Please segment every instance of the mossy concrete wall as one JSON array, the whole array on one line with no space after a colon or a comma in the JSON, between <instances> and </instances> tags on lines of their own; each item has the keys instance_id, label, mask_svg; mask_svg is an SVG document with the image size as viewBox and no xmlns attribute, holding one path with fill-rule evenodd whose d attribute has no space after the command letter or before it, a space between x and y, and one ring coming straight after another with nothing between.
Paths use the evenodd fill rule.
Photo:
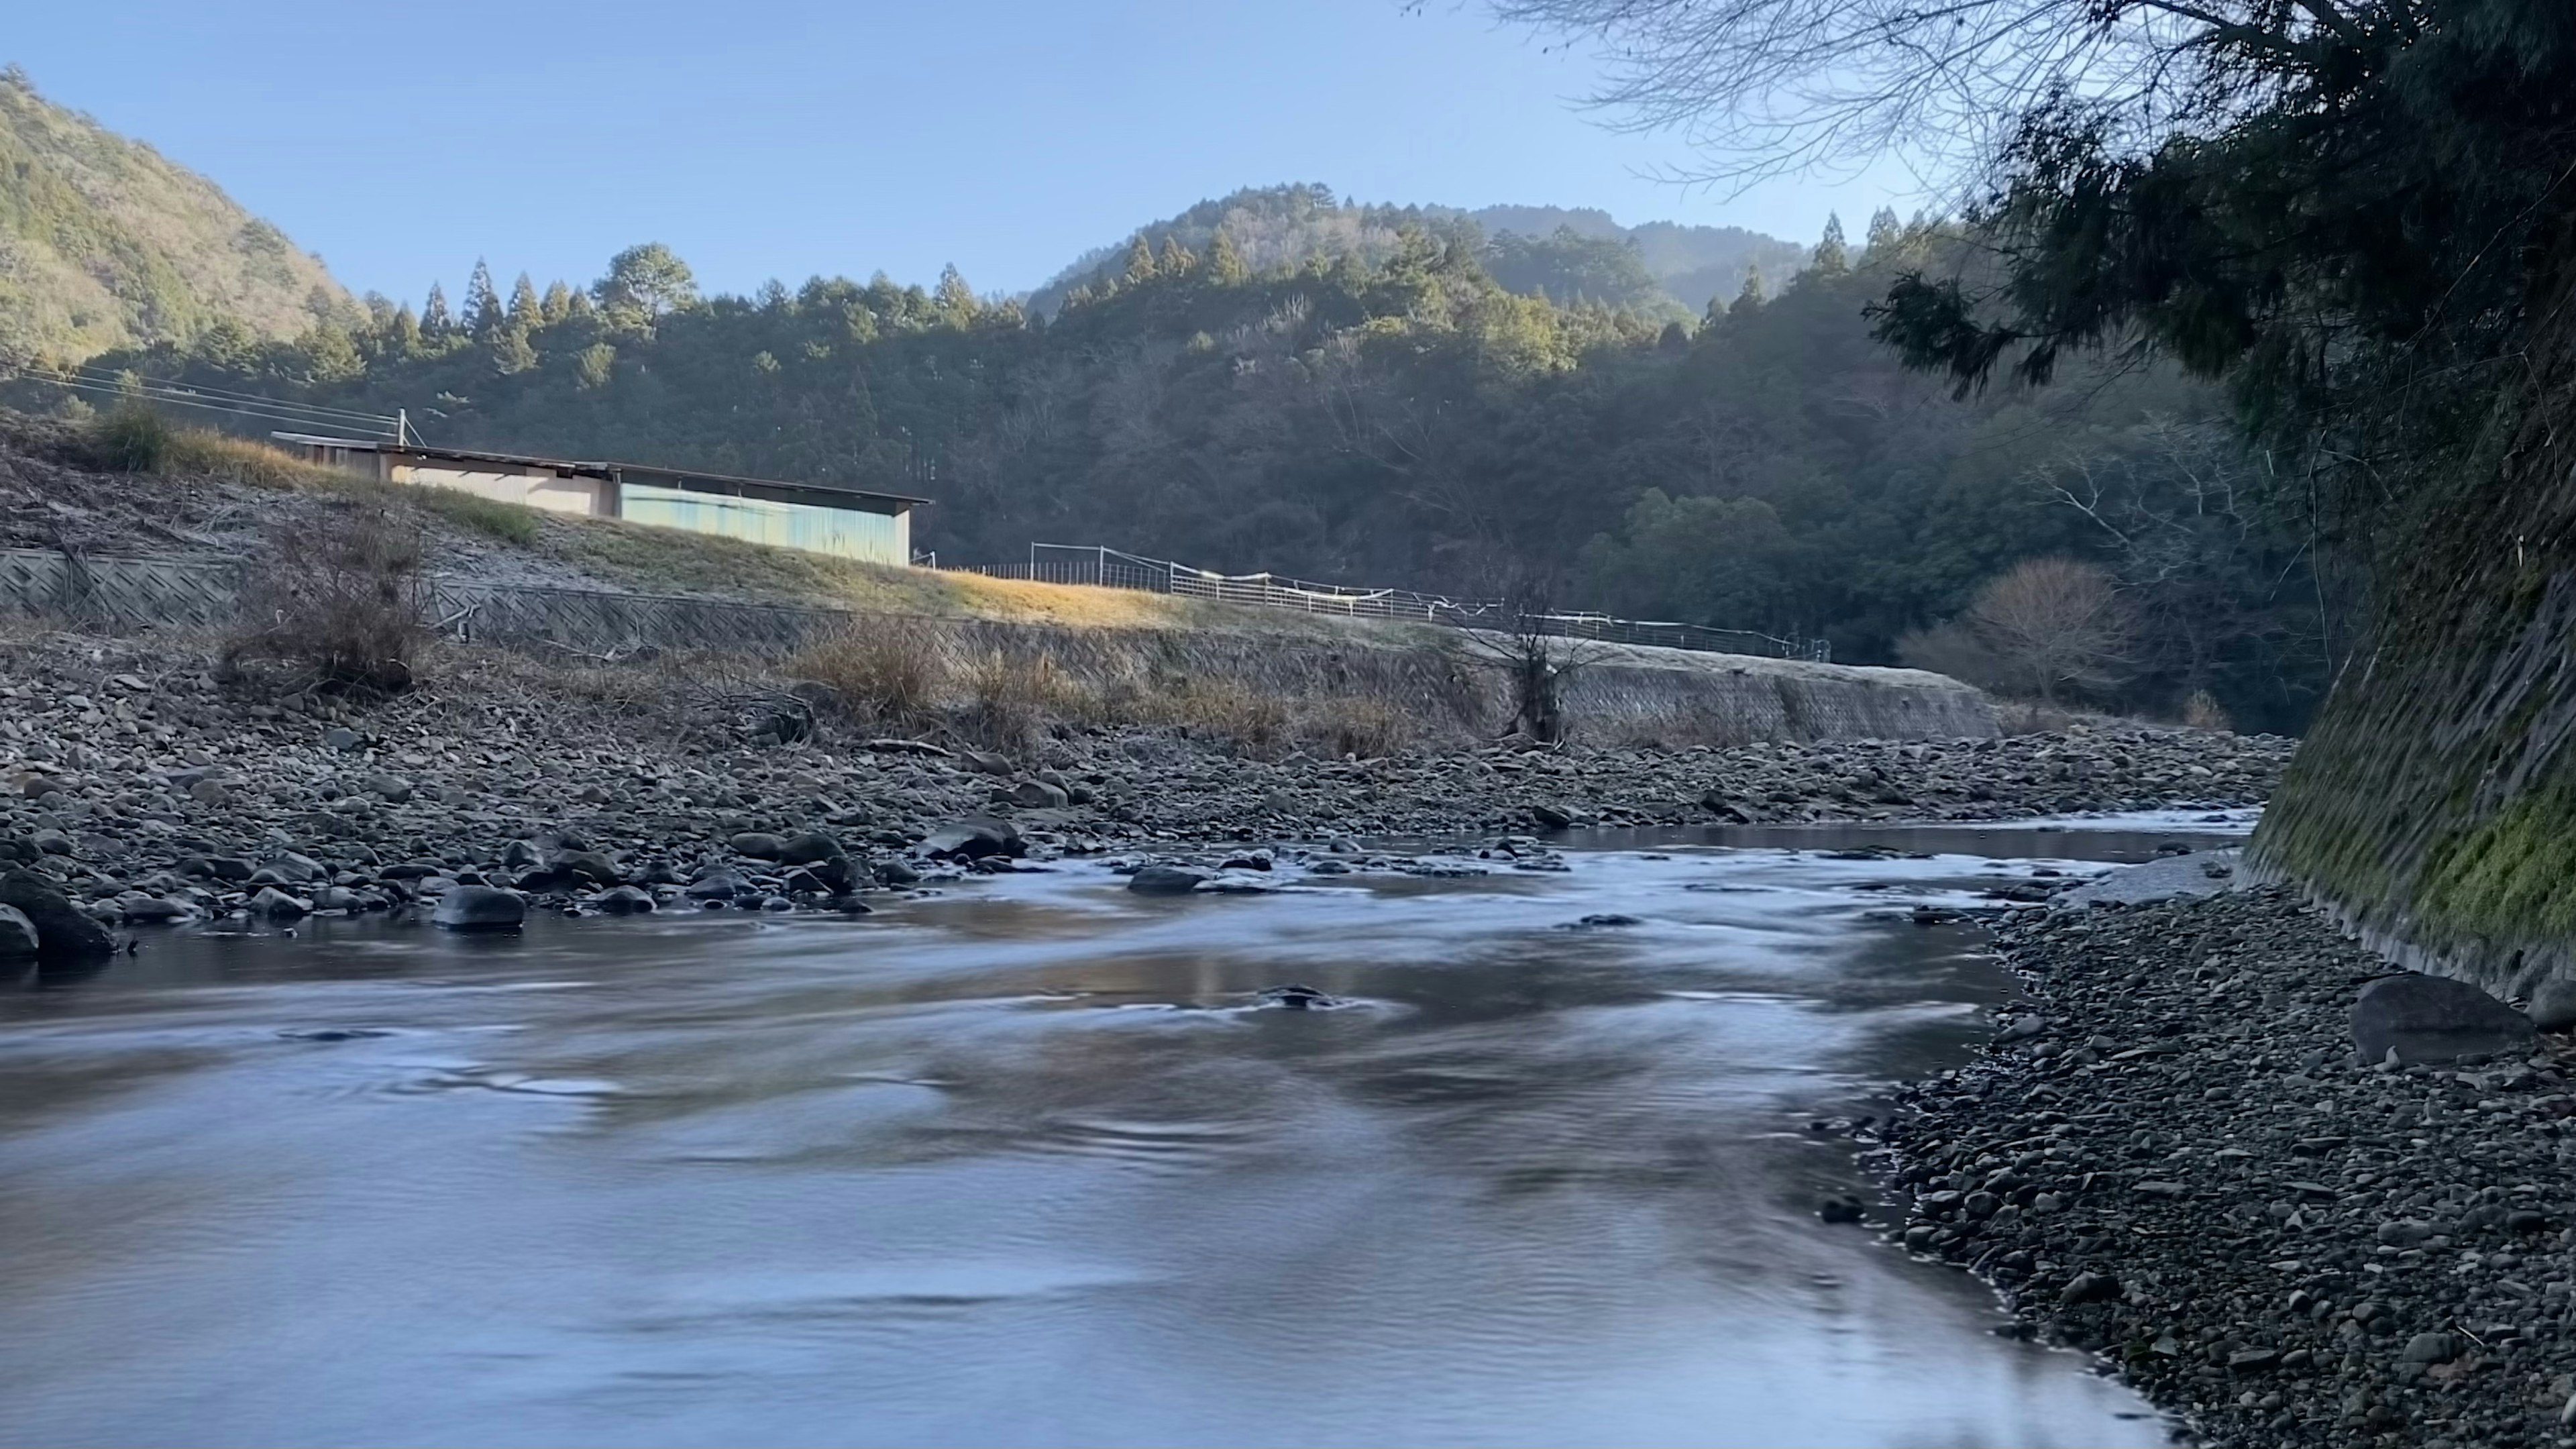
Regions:
<instances>
[{"instance_id":1,"label":"mossy concrete wall","mask_svg":"<svg viewBox=\"0 0 2576 1449\"><path fill-rule=\"evenodd\" d=\"M2509 442L2458 490L2424 502L2384 554L2377 640L2349 662L2248 847L2247 871L2257 879L2295 881L2367 942L2409 966L2470 981L2502 997L2522 1000L2544 1025L2576 1024L2576 680L2576 399L2566 388L2539 388ZM2564 349L2532 360L2534 377L2576 377Z\"/></svg>"}]
</instances>

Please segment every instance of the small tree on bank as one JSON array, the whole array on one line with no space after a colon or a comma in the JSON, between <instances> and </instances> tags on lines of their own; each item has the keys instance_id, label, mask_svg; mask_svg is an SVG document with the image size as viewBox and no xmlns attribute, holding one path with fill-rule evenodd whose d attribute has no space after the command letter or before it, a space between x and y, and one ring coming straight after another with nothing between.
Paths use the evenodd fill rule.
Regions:
<instances>
[{"instance_id":1,"label":"small tree on bank","mask_svg":"<svg viewBox=\"0 0 2576 1449\"><path fill-rule=\"evenodd\" d=\"M1959 618L1900 640L1900 654L1912 665L1945 673L1982 687L2055 705L2068 695L2102 697L2117 686L2137 640L2135 615L2109 572L2096 565L2060 556L2027 560L1987 583Z\"/></svg>"}]
</instances>

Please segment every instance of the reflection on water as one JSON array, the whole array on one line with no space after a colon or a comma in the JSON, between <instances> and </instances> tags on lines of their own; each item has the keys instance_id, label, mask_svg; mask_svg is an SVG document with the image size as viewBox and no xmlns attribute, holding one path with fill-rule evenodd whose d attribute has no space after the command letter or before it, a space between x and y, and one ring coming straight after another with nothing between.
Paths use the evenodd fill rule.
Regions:
<instances>
[{"instance_id":1,"label":"reflection on water","mask_svg":"<svg viewBox=\"0 0 2576 1449\"><path fill-rule=\"evenodd\" d=\"M855 921L699 916L541 923L517 941L461 940L400 923L308 921L296 939L177 934L81 983L24 983L0 1004L0 1437L15 1442L2157 1444L2137 1402L2070 1359L1998 1338L1978 1289L1814 1218L1823 1197L1859 1187L1843 1149L1802 1130L1809 1118L1862 1109L1879 1083L1954 1062L2004 983L1974 958L1971 932L1894 918L2030 871L1967 857L1836 860L1779 844L1958 846L1950 837L1847 841L1743 833L1725 843L1573 852L1568 873L1443 880L1282 876L1290 890L1244 898L1139 899L1097 865L982 881ZM1974 850L2137 858L2166 836L1979 834ZM1257 993L1294 980L1348 1001L1336 1010L1283 1011ZM1584 915L1631 915L1635 925L1563 930Z\"/></svg>"}]
</instances>

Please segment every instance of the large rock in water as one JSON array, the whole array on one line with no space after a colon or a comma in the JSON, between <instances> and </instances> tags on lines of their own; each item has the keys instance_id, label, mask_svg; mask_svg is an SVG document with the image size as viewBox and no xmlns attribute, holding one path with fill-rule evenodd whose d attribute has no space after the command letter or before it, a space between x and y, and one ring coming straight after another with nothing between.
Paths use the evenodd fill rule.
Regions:
<instances>
[{"instance_id":1,"label":"large rock in water","mask_svg":"<svg viewBox=\"0 0 2576 1449\"><path fill-rule=\"evenodd\" d=\"M13 869L0 878L0 902L23 914L35 930L37 959L45 961L88 960L113 955L114 939L103 925L78 909L47 877L26 869Z\"/></svg>"},{"instance_id":2,"label":"large rock in water","mask_svg":"<svg viewBox=\"0 0 2576 1449\"><path fill-rule=\"evenodd\" d=\"M520 897L508 891L485 886L460 885L443 894L434 910L433 919L438 926L455 930L492 931L517 929L524 923L525 905Z\"/></svg>"},{"instance_id":3,"label":"large rock in water","mask_svg":"<svg viewBox=\"0 0 2576 1449\"><path fill-rule=\"evenodd\" d=\"M1149 864L1139 868L1129 879L1128 890L1143 894L1173 895L1193 893L1208 879L1200 872L1181 867L1163 864Z\"/></svg>"},{"instance_id":4,"label":"large rock in water","mask_svg":"<svg viewBox=\"0 0 2576 1449\"><path fill-rule=\"evenodd\" d=\"M34 924L23 912L12 906L0 905L0 961L22 960L33 957L37 953L39 942Z\"/></svg>"},{"instance_id":5,"label":"large rock in water","mask_svg":"<svg viewBox=\"0 0 2576 1449\"><path fill-rule=\"evenodd\" d=\"M1008 823L984 817L970 817L942 827L924 840L924 848L931 856L963 860L973 860L995 855L1018 857L1026 854L1027 846L1015 827Z\"/></svg>"},{"instance_id":6,"label":"large rock in water","mask_svg":"<svg viewBox=\"0 0 2576 1449\"><path fill-rule=\"evenodd\" d=\"M2470 983L2418 973L2407 973L2374 980L2362 989L2350 1013L2355 1048L2365 1062L2380 1063L2393 1048L2400 1063L2453 1060L2529 1050L2536 1031L2531 1019Z\"/></svg>"}]
</instances>

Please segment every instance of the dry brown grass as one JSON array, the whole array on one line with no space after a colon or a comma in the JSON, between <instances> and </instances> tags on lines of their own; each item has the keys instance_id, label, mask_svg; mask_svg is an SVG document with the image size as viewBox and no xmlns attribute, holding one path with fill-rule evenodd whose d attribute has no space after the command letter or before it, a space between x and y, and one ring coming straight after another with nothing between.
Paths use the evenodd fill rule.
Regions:
<instances>
[{"instance_id":1,"label":"dry brown grass","mask_svg":"<svg viewBox=\"0 0 2576 1449\"><path fill-rule=\"evenodd\" d=\"M1320 701L1309 709L1299 728L1300 736L1330 755L1379 760L1399 754L1418 736L1418 721L1391 701L1373 698L1345 697Z\"/></svg>"},{"instance_id":2,"label":"dry brown grass","mask_svg":"<svg viewBox=\"0 0 2576 1449\"><path fill-rule=\"evenodd\" d=\"M995 649L972 661L963 672L967 698L957 720L961 732L988 748L1022 754L1035 746L1052 723L1096 717L1098 695L1084 687L1051 656L1043 653L1017 653Z\"/></svg>"},{"instance_id":3,"label":"dry brown grass","mask_svg":"<svg viewBox=\"0 0 2576 1449\"><path fill-rule=\"evenodd\" d=\"M1176 627L1187 623L1191 612L1185 600L1134 590L1002 579L973 574L946 574L956 606L972 616L1002 620L1044 622L1091 628L1131 628Z\"/></svg>"},{"instance_id":4,"label":"dry brown grass","mask_svg":"<svg viewBox=\"0 0 2576 1449\"><path fill-rule=\"evenodd\" d=\"M1292 711L1285 700L1233 680L1195 680L1179 687L1137 695L1133 722L1177 727L1187 735L1233 745L1258 757L1278 753L1292 737Z\"/></svg>"},{"instance_id":5,"label":"dry brown grass","mask_svg":"<svg viewBox=\"0 0 2576 1449\"><path fill-rule=\"evenodd\" d=\"M897 728L914 727L934 717L953 671L938 632L929 621L905 616L862 617L810 644L787 663L793 675L828 686L850 719L869 724Z\"/></svg>"}]
</instances>

